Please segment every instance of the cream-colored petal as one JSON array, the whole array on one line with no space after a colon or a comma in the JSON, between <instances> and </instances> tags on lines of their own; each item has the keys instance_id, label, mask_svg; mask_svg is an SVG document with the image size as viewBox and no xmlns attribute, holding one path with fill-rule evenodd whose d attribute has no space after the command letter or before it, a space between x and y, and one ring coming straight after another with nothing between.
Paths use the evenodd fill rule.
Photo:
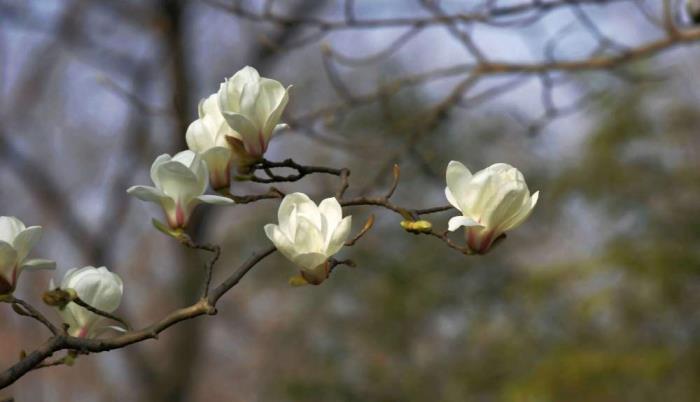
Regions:
<instances>
[{"instance_id":1,"label":"cream-colored petal","mask_svg":"<svg viewBox=\"0 0 700 402\"><path fill-rule=\"evenodd\" d=\"M25 229L25 224L15 217L9 216L0 216L0 241L3 241L12 244L15 238L19 233Z\"/></svg>"},{"instance_id":2,"label":"cream-colored petal","mask_svg":"<svg viewBox=\"0 0 700 402\"><path fill-rule=\"evenodd\" d=\"M55 261L44 259L37 258L35 259L30 259L23 262L21 268L23 270L31 271L40 270L51 270L55 269L56 265Z\"/></svg>"},{"instance_id":3,"label":"cream-colored petal","mask_svg":"<svg viewBox=\"0 0 700 402\"><path fill-rule=\"evenodd\" d=\"M241 114L232 112L223 112L224 117L229 126L239 134L246 150L251 156L259 157L262 156L267 145L264 138L261 134L259 129L245 116Z\"/></svg>"},{"instance_id":4,"label":"cream-colored petal","mask_svg":"<svg viewBox=\"0 0 700 402\"><path fill-rule=\"evenodd\" d=\"M352 216L347 216L339 223L333 232L329 241L328 242L325 254L330 257L338 252L342 248L350 233L352 225Z\"/></svg>"},{"instance_id":5,"label":"cream-colored petal","mask_svg":"<svg viewBox=\"0 0 700 402\"><path fill-rule=\"evenodd\" d=\"M42 228L39 226L31 226L22 231L16 236L14 241L13 246L17 252L17 256L18 262L23 261L27 256L31 250L41 237L42 233Z\"/></svg>"},{"instance_id":6,"label":"cream-colored petal","mask_svg":"<svg viewBox=\"0 0 700 402\"><path fill-rule=\"evenodd\" d=\"M452 193L449 187L445 187L445 195L449 203L455 208L461 211L461 208L458 201Z\"/></svg>"},{"instance_id":7,"label":"cream-colored petal","mask_svg":"<svg viewBox=\"0 0 700 402\"><path fill-rule=\"evenodd\" d=\"M301 254L314 252L319 253L324 253L326 248L324 239L318 227L305 217L298 215L297 228L294 241L295 252Z\"/></svg>"},{"instance_id":8,"label":"cream-colored petal","mask_svg":"<svg viewBox=\"0 0 700 402\"><path fill-rule=\"evenodd\" d=\"M297 226L296 216L299 210L299 205L306 205L304 209L310 208L310 205L315 205L311 199L305 194L298 192L286 195L283 199L278 209L278 222L281 229L293 242L296 232L296 224Z\"/></svg>"},{"instance_id":9,"label":"cream-colored petal","mask_svg":"<svg viewBox=\"0 0 700 402\"><path fill-rule=\"evenodd\" d=\"M322 200L318 207L320 214L324 216L328 225L328 229L333 232L342 219L342 209L337 199L333 197Z\"/></svg>"},{"instance_id":10,"label":"cream-colored petal","mask_svg":"<svg viewBox=\"0 0 700 402\"><path fill-rule=\"evenodd\" d=\"M316 267L317 268L327 260L327 256L323 253L319 253L311 252L312 253L307 253L296 255L293 261L295 264L304 270L315 272Z\"/></svg>"},{"instance_id":11,"label":"cream-colored petal","mask_svg":"<svg viewBox=\"0 0 700 402\"><path fill-rule=\"evenodd\" d=\"M289 99L288 90L283 87L278 81L263 79L263 91L260 96L258 112L263 123L262 130L268 142L270 139L288 103Z\"/></svg>"},{"instance_id":12,"label":"cream-colored petal","mask_svg":"<svg viewBox=\"0 0 700 402\"><path fill-rule=\"evenodd\" d=\"M16 250L12 246L12 245L4 241L0 240L0 274L8 280L8 281L12 279L12 273L16 267L17 258L17 254Z\"/></svg>"},{"instance_id":13,"label":"cream-colored petal","mask_svg":"<svg viewBox=\"0 0 700 402\"><path fill-rule=\"evenodd\" d=\"M453 196L452 200L455 201L456 205L451 202L449 196L448 199L449 202L458 209L461 209L460 204L461 200L466 196L467 189L466 187L470 181L472 174L461 162L455 161L450 161L446 170L446 184Z\"/></svg>"},{"instance_id":14,"label":"cream-colored petal","mask_svg":"<svg viewBox=\"0 0 700 402\"><path fill-rule=\"evenodd\" d=\"M241 93L239 113L245 116L256 128L258 132L263 128L264 120L259 119L257 111L258 100L262 92L261 89L260 82L249 82L244 84Z\"/></svg>"},{"instance_id":15,"label":"cream-colored petal","mask_svg":"<svg viewBox=\"0 0 700 402\"><path fill-rule=\"evenodd\" d=\"M161 165L171 160L171 156L167 154L160 154L154 161L151 166L150 172L150 176L152 181L157 188L161 187L157 173L158 170Z\"/></svg>"},{"instance_id":16,"label":"cream-colored petal","mask_svg":"<svg viewBox=\"0 0 700 402\"><path fill-rule=\"evenodd\" d=\"M479 223L468 217L462 216L455 216L450 219L448 223L448 231L454 231L463 226L466 227L479 226L483 226L479 224Z\"/></svg>"},{"instance_id":17,"label":"cream-colored petal","mask_svg":"<svg viewBox=\"0 0 700 402\"><path fill-rule=\"evenodd\" d=\"M215 146L215 139L216 132L211 132L207 126L204 119L200 118L191 123L188 127L186 133L186 142L189 149L195 152L201 153Z\"/></svg>"},{"instance_id":18,"label":"cream-colored petal","mask_svg":"<svg viewBox=\"0 0 700 402\"><path fill-rule=\"evenodd\" d=\"M274 244L278 251L282 254L288 259L293 262L294 258L297 254L295 250L294 246L290 239L283 233L277 225L272 224L268 224L264 226L265 233L268 238Z\"/></svg>"},{"instance_id":19,"label":"cream-colored petal","mask_svg":"<svg viewBox=\"0 0 700 402\"><path fill-rule=\"evenodd\" d=\"M538 201L539 195L539 191L537 191L526 201L519 211L510 221L506 222L503 226L502 231L508 231L514 229L519 226L529 217Z\"/></svg>"},{"instance_id":20,"label":"cream-colored petal","mask_svg":"<svg viewBox=\"0 0 700 402\"><path fill-rule=\"evenodd\" d=\"M183 204L187 204L190 200L203 193L204 190L200 179L188 167L181 163L176 161L171 161L161 165L156 173L158 177L161 186L160 189L165 195ZM205 174L204 178L206 186L207 177Z\"/></svg>"},{"instance_id":21,"label":"cream-colored petal","mask_svg":"<svg viewBox=\"0 0 700 402\"><path fill-rule=\"evenodd\" d=\"M139 199L143 201L156 203L161 204L164 198L168 198L162 191L156 188L148 186L133 186L126 190L128 194L134 196Z\"/></svg>"},{"instance_id":22,"label":"cream-colored petal","mask_svg":"<svg viewBox=\"0 0 700 402\"><path fill-rule=\"evenodd\" d=\"M233 152L228 148L216 146L201 154L207 166L209 173L209 181L212 188L216 190L230 187L231 171L233 164Z\"/></svg>"},{"instance_id":23,"label":"cream-colored petal","mask_svg":"<svg viewBox=\"0 0 700 402\"><path fill-rule=\"evenodd\" d=\"M202 195L197 197L198 200L205 203L215 205L233 205L235 202L231 199L226 197L214 195Z\"/></svg>"},{"instance_id":24,"label":"cream-colored petal","mask_svg":"<svg viewBox=\"0 0 700 402\"><path fill-rule=\"evenodd\" d=\"M76 271L67 285L76 291L81 300L94 307L107 312L112 312L116 310L120 304L123 293L123 283L120 277L103 267L96 268L89 266Z\"/></svg>"},{"instance_id":25,"label":"cream-colored petal","mask_svg":"<svg viewBox=\"0 0 700 402\"><path fill-rule=\"evenodd\" d=\"M522 206L529 198L529 192L515 182L507 182L500 187L492 203L484 211L481 222L491 228L500 228L508 221L518 214Z\"/></svg>"}]
</instances>

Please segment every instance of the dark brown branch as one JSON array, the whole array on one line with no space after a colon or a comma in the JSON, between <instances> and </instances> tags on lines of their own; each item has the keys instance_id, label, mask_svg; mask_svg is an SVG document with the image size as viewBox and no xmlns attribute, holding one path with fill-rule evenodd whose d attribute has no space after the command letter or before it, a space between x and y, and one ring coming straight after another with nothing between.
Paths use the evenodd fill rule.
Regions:
<instances>
[{"instance_id":1,"label":"dark brown branch","mask_svg":"<svg viewBox=\"0 0 700 402\"><path fill-rule=\"evenodd\" d=\"M9 296L4 296L4 302L11 303L15 312L21 315L29 317L34 319L42 324L49 329L52 334L56 335L62 332L55 326L42 314L37 310L30 304L22 300L11 295L7 295Z\"/></svg>"},{"instance_id":2,"label":"dark brown branch","mask_svg":"<svg viewBox=\"0 0 700 402\"><path fill-rule=\"evenodd\" d=\"M267 176L267 178L258 177L254 175L251 179L251 181L262 183L289 182L294 182L300 180L310 174L317 173L321 173L339 176L343 175L343 169L338 169L316 166L306 166L298 164L291 159L287 159L280 162L274 162L266 160L261 161L252 166L251 171L254 172L257 170L263 170ZM276 168L289 168L297 171L298 173L284 176L278 175L271 171Z\"/></svg>"},{"instance_id":3,"label":"dark brown branch","mask_svg":"<svg viewBox=\"0 0 700 402\"><path fill-rule=\"evenodd\" d=\"M94 339L78 338L59 333L48 340L39 348L29 354L17 363L0 374L0 389L5 388L39 365L56 352L62 350L73 350L83 353L98 353L120 348L149 339L157 339L159 334L177 323L204 315L211 315L216 314L215 304L221 297L238 283L252 268L266 257L276 251L275 247L270 247L254 254L236 269L231 276L210 292L209 296L188 307L176 310L157 322L141 330L128 332L115 337L103 339Z\"/></svg>"},{"instance_id":4,"label":"dark brown branch","mask_svg":"<svg viewBox=\"0 0 700 402\"><path fill-rule=\"evenodd\" d=\"M375 219L374 215L372 213L361 230L357 235L350 240L349 240L345 242L345 246L352 246L371 229L374 223Z\"/></svg>"}]
</instances>

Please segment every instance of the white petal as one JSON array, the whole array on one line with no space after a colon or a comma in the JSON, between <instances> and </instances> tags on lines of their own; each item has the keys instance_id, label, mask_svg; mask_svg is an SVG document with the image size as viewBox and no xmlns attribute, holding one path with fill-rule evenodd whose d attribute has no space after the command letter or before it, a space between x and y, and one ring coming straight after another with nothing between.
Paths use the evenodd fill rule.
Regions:
<instances>
[{"instance_id":1,"label":"white petal","mask_svg":"<svg viewBox=\"0 0 700 402\"><path fill-rule=\"evenodd\" d=\"M101 310L108 312L112 312L118 308L123 294L123 282L119 276L111 272L104 267L96 268L90 266L80 269L73 274L68 286L76 291L79 297L88 304Z\"/></svg>"},{"instance_id":2,"label":"white petal","mask_svg":"<svg viewBox=\"0 0 700 402\"><path fill-rule=\"evenodd\" d=\"M450 161L446 170L446 181L449 192L445 192L448 201L456 208L462 210L467 192L468 191L467 187L471 180L471 172L461 163L457 161Z\"/></svg>"},{"instance_id":3,"label":"white petal","mask_svg":"<svg viewBox=\"0 0 700 402\"><path fill-rule=\"evenodd\" d=\"M42 270L51 270L55 269L56 265L55 261L50 260L46 259L30 259L22 263L21 269L29 271Z\"/></svg>"},{"instance_id":4,"label":"white petal","mask_svg":"<svg viewBox=\"0 0 700 402\"><path fill-rule=\"evenodd\" d=\"M299 254L310 253L312 252L321 253L325 252L325 241L318 227L305 217L298 214L297 228L294 241L295 252Z\"/></svg>"},{"instance_id":5,"label":"white petal","mask_svg":"<svg viewBox=\"0 0 700 402\"><path fill-rule=\"evenodd\" d=\"M259 72L254 68L250 66L245 66L237 72L231 77L230 82L235 88L242 88L246 83L250 83L259 82L260 78Z\"/></svg>"},{"instance_id":6,"label":"white petal","mask_svg":"<svg viewBox=\"0 0 700 402\"><path fill-rule=\"evenodd\" d=\"M327 246L326 253L327 256L331 256L335 254L342 248L350 233L352 225L352 216L348 216L343 219L334 231Z\"/></svg>"},{"instance_id":7,"label":"white petal","mask_svg":"<svg viewBox=\"0 0 700 402\"><path fill-rule=\"evenodd\" d=\"M288 103L289 98L288 91L277 81L264 78L261 81L261 94L258 102L259 112L263 123L262 129L268 141L272 134L280 119L282 114Z\"/></svg>"},{"instance_id":8,"label":"white petal","mask_svg":"<svg viewBox=\"0 0 700 402\"><path fill-rule=\"evenodd\" d=\"M476 226L483 226L478 223L472 219L464 216L455 216L450 219L448 223L448 231L454 231L460 227L465 226L465 227Z\"/></svg>"},{"instance_id":9,"label":"white petal","mask_svg":"<svg viewBox=\"0 0 700 402\"><path fill-rule=\"evenodd\" d=\"M0 241L4 241L10 244L12 244L15 238L19 233L25 229L25 225L21 221L15 217L1 216L0 219Z\"/></svg>"},{"instance_id":10,"label":"white petal","mask_svg":"<svg viewBox=\"0 0 700 402\"><path fill-rule=\"evenodd\" d=\"M216 146L209 149L201 154L202 158L207 165L210 174L212 171L226 169L229 165L232 157L232 153L230 149L226 147Z\"/></svg>"},{"instance_id":11,"label":"white petal","mask_svg":"<svg viewBox=\"0 0 700 402\"><path fill-rule=\"evenodd\" d=\"M539 190L531 196L523 206L516 216L513 217L513 219L506 223L502 229L504 232L515 228L520 225L529 217L537 203L539 195Z\"/></svg>"},{"instance_id":12,"label":"white petal","mask_svg":"<svg viewBox=\"0 0 700 402\"><path fill-rule=\"evenodd\" d=\"M62 279L60 287L63 288L67 288L71 287L69 285L73 279L73 277L81 270L78 268L71 268L65 273L63 278Z\"/></svg>"},{"instance_id":13,"label":"white petal","mask_svg":"<svg viewBox=\"0 0 700 402\"><path fill-rule=\"evenodd\" d=\"M186 142L190 150L200 153L209 149L215 145L215 138L216 132L211 132L206 125L204 120L201 118L196 120L189 125L186 132Z\"/></svg>"},{"instance_id":14,"label":"white petal","mask_svg":"<svg viewBox=\"0 0 700 402\"><path fill-rule=\"evenodd\" d=\"M310 252L312 253L307 253L296 255L293 260L295 264L305 270L312 271L328 259L326 255L320 253Z\"/></svg>"},{"instance_id":15,"label":"white petal","mask_svg":"<svg viewBox=\"0 0 700 402\"><path fill-rule=\"evenodd\" d=\"M213 93L205 99L200 102L198 110L200 118L210 115L216 117L214 116L220 115L219 104L218 93Z\"/></svg>"},{"instance_id":16,"label":"white petal","mask_svg":"<svg viewBox=\"0 0 700 402\"><path fill-rule=\"evenodd\" d=\"M297 254L292 243L288 237L283 233L277 225L272 224L268 224L264 226L265 233L268 238L283 255L288 259L292 261Z\"/></svg>"},{"instance_id":17,"label":"white petal","mask_svg":"<svg viewBox=\"0 0 700 402\"><path fill-rule=\"evenodd\" d=\"M315 205L311 199L305 194L297 192L286 195L283 199L278 209L278 222L281 230L288 235L289 239L293 240L296 233L296 225L297 227L296 215L299 209L299 205L312 204L315 208Z\"/></svg>"},{"instance_id":18,"label":"white petal","mask_svg":"<svg viewBox=\"0 0 700 402\"><path fill-rule=\"evenodd\" d=\"M256 81L257 82L249 82L244 84L241 92L239 113L243 115L252 123L253 123L258 131L262 129L265 121L260 119L256 110L257 108L258 100L261 94L260 82Z\"/></svg>"},{"instance_id":19,"label":"white petal","mask_svg":"<svg viewBox=\"0 0 700 402\"><path fill-rule=\"evenodd\" d=\"M11 280L12 272L15 268L17 259L17 253L13 247L8 243L4 241L0 240L0 275L4 276L9 280Z\"/></svg>"},{"instance_id":20,"label":"white petal","mask_svg":"<svg viewBox=\"0 0 700 402\"><path fill-rule=\"evenodd\" d=\"M449 188L450 187L445 187L445 195L449 203L455 208L461 211L461 208L457 200L452 193Z\"/></svg>"},{"instance_id":21,"label":"white petal","mask_svg":"<svg viewBox=\"0 0 700 402\"><path fill-rule=\"evenodd\" d=\"M202 195L197 197L197 199L205 203L217 205L231 205L235 203L232 199L226 197L213 195Z\"/></svg>"},{"instance_id":22,"label":"white petal","mask_svg":"<svg viewBox=\"0 0 700 402\"><path fill-rule=\"evenodd\" d=\"M160 190L169 197L184 205L188 204L190 200L202 194L204 190L199 178L188 167L181 163L174 161L170 161L161 165L156 173L159 179L161 185ZM208 180L205 176L203 180Z\"/></svg>"},{"instance_id":23,"label":"white petal","mask_svg":"<svg viewBox=\"0 0 700 402\"><path fill-rule=\"evenodd\" d=\"M164 198L168 198L163 192L156 188L148 186L133 186L127 189L127 193L134 196L139 199L143 201L152 202L160 204Z\"/></svg>"},{"instance_id":24,"label":"white petal","mask_svg":"<svg viewBox=\"0 0 700 402\"><path fill-rule=\"evenodd\" d=\"M42 232L42 228L38 226L32 226L22 231L16 236L14 241L13 246L17 252L17 260L20 261L24 260L31 250L41 237Z\"/></svg>"},{"instance_id":25,"label":"white petal","mask_svg":"<svg viewBox=\"0 0 700 402\"><path fill-rule=\"evenodd\" d=\"M260 157L264 152L266 145L265 138L261 136L260 130L247 117L242 114L224 111L223 115L228 125L239 134L246 150L251 156Z\"/></svg>"},{"instance_id":26,"label":"white petal","mask_svg":"<svg viewBox=\"0 0 700 402\"><path fill-rule=\"evenodd\" d=\"M500 228L508 221L517 216L522 207L529 199L529 191L525 188L514 181L511 181L501 184L491 201L486 207L483 213L481 221L485 226L492 228Z\"/></svg>"},{"instance_id":27,"label":"white petal","mask_svg":"<svg viewBox=\"0 0 700 402\"><path fill-rule=\"evenodd\" d=\"M319 212L324 216L328 225L328 229L333 232L342 219L342 209L339 203L336 198L332 197L331 198L327 198L322 201L321 202L318 207Z\"/></svg>"},{"instance_id":28,"label":"white petal","mask_svg":"<svg viewBox=\"0 0 700 402\"><path fill-rule=\"evenodd\" d=\"M189 169L191 167L195 159L197 154L190 150L185 150L177 153L173 156L171 160L180 163Z\"/></svg>"},{"instance_id":29,"label":"white petal","mask_svg":"<svg viewBox=\"0 0 700 402\"><path fill-rule=\"evenodd\" d=\"M160 154L154 161L151 166L150 172L150 176L153 183L154 183L155 187L160 188L161 185L159 181L158 177L156 173L158 169L162 164L167 162L171 160L171 156L167 154Z\"/></svg>"},{"instance_id":30,"label":"white petal","mask_svg":"<svg viewBox=\"0 0 700 402\"><path fill-rule=\"evenodd\" d=\"M289 129L289 126L290 125L282 123L284 124L277 124L274 128L271 136L272 136L279 134L277 133L284 130Z\"/></svg>"}]
</instances>

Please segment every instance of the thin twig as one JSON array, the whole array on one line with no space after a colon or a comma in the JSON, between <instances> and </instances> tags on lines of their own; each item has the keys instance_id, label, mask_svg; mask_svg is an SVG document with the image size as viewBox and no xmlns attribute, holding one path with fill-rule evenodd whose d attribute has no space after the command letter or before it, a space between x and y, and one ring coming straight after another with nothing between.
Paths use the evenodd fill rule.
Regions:
<instances>
[{"instance_id":1,"label":"thin twig","mask_svg":"<svg viewBox=\"0 0 700 402\"><path fill-rule=\"evenodd\" d=\"M93 313L120 323L128 330L132 330L131 329L130 325L123 319L117 316L105 311L99 309L95 307L90 305L78 297L72 299L73 302L82 307Z\"/></svg>"},{"instance_id":2,"label":"thin twig","mask_svg":"<svg viewBox=\"0 0 700 402\"><path fill-rule=\"evenodd\" d=\"M213 253L213 256L205 266L205 277L203 289L203 298L207 298L210 288L211 282L213 275L213 269L221 254L221 248L219 245L204 243L206 244L201 244L195 243L187 234L182 234L179 238L182 244L189 248L207 251Z\"/></svg>"},{"instance_id":3,"label":"thin twig","mask_svg":"<svg viewBox=\"0 0 700 402\"><path fill-rule=\"evenodd\" d=\"M25 316L32 318L39 322L49 329L52 334L56 335L61 333L59 329L54 325L42 314L30 304L22 300L11 295L5 297L4 301L12 304L14 311L19 314Z\"/></svg>"},{"instance_id":4,"label":"thin twig","mask_svg":"<svg viewBox=\"0 0 700 402\"><path fill-rule=\"evenodd\" d=\"M352 246L371 229L374 223L375 219L374 215L372 213L361 230L357 235L350 240L349 240L345 242L345 246Z\"/></svg>"}]
</instances>

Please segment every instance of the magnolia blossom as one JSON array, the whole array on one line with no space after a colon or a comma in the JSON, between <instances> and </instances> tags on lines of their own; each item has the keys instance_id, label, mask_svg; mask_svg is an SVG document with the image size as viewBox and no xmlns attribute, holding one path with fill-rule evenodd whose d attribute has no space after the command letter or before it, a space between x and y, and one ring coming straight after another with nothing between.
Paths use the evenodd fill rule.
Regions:
<instances>
[{"instance_id":1,"label":"magnolia blossom","mask_svg":"<svg viewBox=\"0 0 700 402\"><path fill-rule=\"evenodd\" d=\"M40 226L32 226L27 228L20 220L14 217L0 216L0 295L12 293L16 287L18 278L22 271L27 270L55 269L55 262L44 259L27 259L28 254L41 237L42 229Z\"/></svg>"},{"instance_id":2,"label":"magnolia blossom","mask_svg":"<svg viewBox=\"0 0 700 402\"><path fill-rule=\"evenodd\" d=\"M285 89L280 82L272 79L261 77L255 68L246 66L221 84L218 94L219 108L228 125L236 132L228 138L232 145L241 147L254 160L260 159L265 152L271 137L276 130L287 127L283 124L277 124L289 100L288 91L289 87Z\"/></svg>"},{"instance_id":3,"label":"magnolia blossom","mask_svg":"<svg viewBox=\"0 0 700 402\"><path fill-rule=\"evenodd\" d=\"M128 193L142 200L160 204L164 211L169 225L172 229L184 228L187 224L194 208L201 202L212 204L234 204L231 199L213 195L204 195L207 186L208 174L206 165L200 156L188 150L177 153L174 157L166 154L160 155L153 163L151 167L151 178L155 186L134 186L128 189Z\"/></svg>"},{"instance_id":4,"label":"magnolia blossom","mask_svg":"<svg viewBox=\"0 0 700 402\"><path fill-rule=\"evenodd\" d=\"M229 127L219 110L217 94L212 94L201 102L199 106L199 119L190 124L186 133L186 141L189 149L201 155L208 167L212 189L218 190L229 187L230 183L233 154L227 136L238 136L238 134Z\"/></svg>"},{"instance_id":5,"label":"magnolia blossom","mask_svg":"<svg viewBox=\"0 0 700 402\"><path fill-rule=\"evenodd\" d=\"M82 301L99 310L109 313L114 312L120 305L123 293L123 282L119 276L111 272L105 267L96 268L92 266L73 268L66 273L59 287L64 290L73 289ZM69 302L64 308L58 310L65 324L69 325L68 333L72 336L84 338L91 338L100 335L103 331L115 327L108 326L105 318L84 308L73 302ZM50 288L55 288L52 281Z\"/></svg>"},{"instance_id":6,"label":"magnolia blossom","mask_svg":"<svg viewBox=\"0 0 700 402\"><path fill-rule=\"evenodd\" d=\"M466 229L466 238L468 247L475 253L485 253L497 238L506 232L520 225L529 215L537 202L539 191L531 196L527 185L521 172L508 164L498 163L491 166L472 175L468 169L460 162L451 161L447 167L446 176L447 186L445 190L445 194L450 204L461 211L462 215L451 218L448 225L448 230L453 231L464 225Z\"/></svg>"},{"instance_id":7,"label":"magnolia blossom","mask_svg":"<svg viewBox=\"0 0 700 402\"><path fill-rule=\"evenodd\" d=\"M302 193L295 193L285 196L278 210L278 217L279 225L267 224L264 228L266 235L283 255L301 268L301 274L308 283L319 284L328 277L328 267L327 260L341 249L349 234L351 227L351 215L343 218L341 206L335 198L328 198L322 201L318 206L306 195Z\"/></svg>"}]
</instances>

